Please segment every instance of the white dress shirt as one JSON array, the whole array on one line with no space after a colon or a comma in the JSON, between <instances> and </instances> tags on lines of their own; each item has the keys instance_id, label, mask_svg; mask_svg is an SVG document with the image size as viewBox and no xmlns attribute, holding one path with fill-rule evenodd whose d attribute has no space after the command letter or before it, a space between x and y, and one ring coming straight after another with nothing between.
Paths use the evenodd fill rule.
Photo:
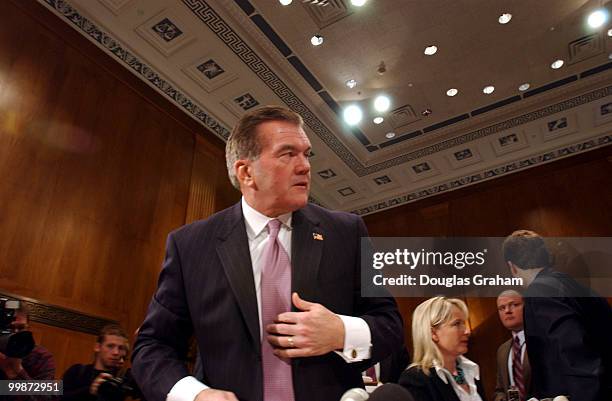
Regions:
<instances>
[{"instance_id":1,"label":"white dress shirt","mask_svg":"<svg viewBox=\"0 0 612 401\"><path fill-rule=\"evenodd\" d=\"M243 197L241 201L246 228L253 271L259 315L261 318L261 289L262 255L268 241L269 237L266 227L271 218L264 215L252 208ZM349 363L369 359L371 355L371 332L365 320L357 317L338 315L341 319L345 329L344 348L342 352L335 352ZM167 396L167 401L193 401L199 392L209 387L192 376L187 376L177 382ZM282 223L278 235L279 242L291 259L291 252L292 212L276 217ZM264 333L261 320L259 321L262 341Z\"/></svg>"},{"instance_id":2,"label":"white dress shirt","mask_svg":"<svg viewBox=\"0 0 612 401\"><path fill-rule=\"evenodd\" d=\"M479 366L470 360L462 356L459 356L458 361L459 361L459 365L463 371L465 380L469 389L469 393L464 390L461 386L456 383L451 372L450 372L440 364L434 361L434 367L439 378L447 384L451 384L460 401L482 401L482 399L477 391L475 380L480 380L479 373Z\"/></svg>"},{"instance_id":3,"label":"white dress shirt","mask_svg":"<svg viewBox=\"0 0 612 401\"><path fill-rule=\"evenodd\" d=\"M513 375L513 362L512 364L513 356L513 343L518 335L521 351L521 364L523 364L525 351L526 347L525 346L525 337L524 330L517 332L512 332L512 341L509 354L507 364L508 364L509 382L511 387L515 386Z\"/></svg>"}]
</instances>

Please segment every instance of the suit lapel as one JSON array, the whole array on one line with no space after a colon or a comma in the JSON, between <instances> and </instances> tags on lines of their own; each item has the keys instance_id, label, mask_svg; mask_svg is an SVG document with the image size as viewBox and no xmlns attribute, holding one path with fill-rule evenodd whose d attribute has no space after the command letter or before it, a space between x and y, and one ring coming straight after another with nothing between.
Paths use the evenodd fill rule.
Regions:
<instances>
[{"instance_id":1,"label":"suit lapel","mask_svg":"<svg viewBox=\"0 0 612 401\"><path fill-rule=\"evenodd\" d=\"M501 374L503 383L502 384L505 389L509 388L510 384L509 380L508 361L510 354L512 342L512 338L502 345L503 349L502 356L503 356L503 360L498 361L498 364L501 368Z\"/></svg>"},{"instance_id":2,"label":"suit lapel","mask_svg":"<svg viewBox=\"0 0 612 401\"><path fill-rule=\"evenodd\" d=\"M216 249L242 314L257 353L261 352L260 332L258 311L253 272L248 243L245 224L240 203L230 209L225 227L219 236Z\"/></svg>"},{"instance_id":3,"label":"suit lapel","mask_svg":"<svg viewBox=\"0 0 612 401\"><path fill-rule=\"evenodd\" d=\"M319 221L315 217L308 213L308 206L293 213L292 224L292 243L291 247L292 283L292 292L298 292L301 298L310 301L317 299L315 282L318 274L319 266L326 234L319 225Z\"/></svg>"}]
</instances>

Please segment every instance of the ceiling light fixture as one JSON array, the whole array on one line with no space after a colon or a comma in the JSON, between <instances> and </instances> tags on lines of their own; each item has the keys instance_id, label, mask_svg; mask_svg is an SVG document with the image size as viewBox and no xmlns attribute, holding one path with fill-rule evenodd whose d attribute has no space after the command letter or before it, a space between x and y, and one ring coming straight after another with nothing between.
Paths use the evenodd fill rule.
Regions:
<instances>
[{"instance_id":1,"label":"ceiling light fixture","mask_svg":"<svg viewBox=\"0 0 612 401\"><path fill-rule=\"evenodd\" d=\"M529 89L530 88L530 84L528 83L524 83L522 84L518 87L519 91L523 91L523 92Z\"/></svg>"},{"instance_id":2,"label":"ceiling light fixture","mask_svg":"<svg viewBox=\"0 0 612 401\"><path fill-rule=\"evenodd\" d=\"M351 0L351 4L354 6L359 7L363 6L366 2L368 0Z\"/></svg>"},{"instance_id":3,"label":"ceiling light fixture","mask_svg":"<svg viewBox=\"0 0 612 401\"><path fill-rule=\"evenodd\" d=\"M489 85L483 88L483 93L488 94L486 95L493 93L495 89L495 87L491 85Z\"/></svg>"},{"instance_id":4,"label":"ceiling light fixture","mask_svg":"<svg viewBox=\"0 0 612 401\"><path fill-rule=\"evenodd\" d=\"M390 107L391 103L390 98L384 95L380 95L374 99L374 108L379 112L386 112Z\"/></svg>"},{"instance_id":5,"label":"ceiling light fixture","mask_svg":"<svg viewBox=\"0 0 612 401\"><path fill-rule=\"evenodd\" d=\"M423 110L422 109L421 114L426 117L430 115L431 113L432 115L432 110L428 108L427 108Z\"/></svg>"},{"instance_id":6,"label":"ceiling light fixture","mask_svg":"<svg viewBox=\"0 0 612 401\"><path fill-rule=\"evenodd\" d=\"M292 2L292 0L279 0L280 4L284 6L290 5Z\"/></svg>"},{"instance_id":7,"label":"ceiling light fixture","mask_svg":"<svg viewBox=\"0 0 612 401\"><path fill-rule=\"evenodd\" d=\"M389 132L385 134L385 137L389 139L391 139L395 137L397 135L393 132Z\"/></svg>"},{"instance_id":8,"label":"ceiling light fixture","mask_svg":"<svg viewBox=\"0 0 612 401\"><path fill-rule=\"evenodd\" d=\"M343 116L346 123L350 125L354 125L358 124L361 120L363 114L360 108L356 105L350 105L344 109Z\"/></svg>"},{"instance_id":9,"label":"ceiling light fixture","mask_svg":"<svg viewBox=\"0 0 612 401\"><path fill-rule=\"evenodd\" d=\"M512 18L512 14L508 13L503 13L505 14L500 15L498 19L498 22L501 24L505 24L509 23Z\"/></svg>"},{"instance_id":10,"label":"ceiling light fixture","mask_svg":"<svg viewBox=\"0 0 612 401\"><path fill-rule=\"evenodd\" d=\"M434 55L437 51L437 46L433 45L432 45L425 48L424 53L426 55Z\"/></svg>"},{"instance_id":11,"label":"ceiling light fixture","mask_svg":"<svg viewBox=\"0 0 612 401\"><path fill-rule=\"evenodd\" d=\"M564 61L560 59L557 60L555 60L551 65L552 70L553 69L557 69L561 68L564 64Z\"/></svg>"},{"instance_id":12,"label":"ceiling light fixture","mask_svg":"<svg viewBox=\"0 0 612 401\"><path fill-rule=\"evenodd\" d=\"M373 119L373 123L377 125L382 123L384 120L384 118L380 116L378 116Z\"/></svg>"},{"instance_id":13,"label":"ceiling light fixture","mask_svg":"<svg viewBox=\"0 0 612 401\"><path fill-rule=\"evenodd\" d=\"M600 9L593 12L588 16L587 21L588 25L592 28L598 28L605 24L608 18L608 14L605 10L601 9Z\"/></svg>"},{"instance_id":14,"label":"ceiling light fixture","mask_svg":"<svg viewBox=\"0 0 612 401\"><path fill-rule=\"evenodd\" d=\"M610 37L612 37L612 29L610 29L607 31L607 35Z\"/></svg>"},{"instance_id":15,"label":"ceiling light fixture","mask_svg":"<svg viewBox=\"0 0 612 401\"><path fill-rule=\"evenodd\" d=\"M313 36L312 36L310 41L313 46L318 46L322 44L324 40L322 35L317 34Z\"/></svg>"},{"instance_id":16,"label":"ceiling light fixture","mask_svg":"<svg viewBox=\"0 0 612 401\"><path fill-rule=\"evenodd\" d=\"M346 81L345 84L347 87L352 89L352 88L356 87L357 83L358 82L354 79L350 79Z\"/></svg>"},{"instance_id":17,"label":"ceiling light fixture","mask_svg":"<svg viewBox=\"0 0 612 401\"><path fill-rule=\"evenodd\" d=\"M450 97L453 97L458 94L458 90L456 88L452 88L448 90L447 89L446 95Z\"/></svg>"}]
</instances>

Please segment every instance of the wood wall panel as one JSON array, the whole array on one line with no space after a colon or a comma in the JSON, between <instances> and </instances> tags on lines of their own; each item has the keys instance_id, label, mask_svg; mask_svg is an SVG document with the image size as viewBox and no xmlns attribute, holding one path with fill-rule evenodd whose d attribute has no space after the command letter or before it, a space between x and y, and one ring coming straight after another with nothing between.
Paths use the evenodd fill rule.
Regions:
<instances>
[{"instance_id":1,"label":"wood wall panel","mask_svg":"<svg viewBox=\"0 0 612 401\"><path fill-rule=\"evenodd\" d=\"M196 220L207 218L215 212L226 208L240 199L240 192L233 188L228 178L224 152L214 147L200 138L197 138L194 155L186 222L192 222Z\"/></svg>"},{"instance_id":2,"label":"wood wall panel","mask_svg":"<svg viewBox=\"0 0 612 401\"><path fill-rule=\"evenodd\" d=\"M218 205L239 199L226 181L216 178L224 169L222 142L202 130L200 126L34 0L3 2L3 22L0 26L0 229L0 289L39 301L118 321L131 333L139 326L155 288L164 252L166 235L186 222L193 177L207 177L197 185L213 200L189 206L191 215L204 217L217 210ZM65 368L74 363L91 361L94 336L37 323L32 327L38 341L54 353L60 377ZM196 138L199 148L208 148L206 152L196 153Z\"/></svg>"},{"instance_id":3,"label":"wood wall panel","mask_svg":"<svg viewBox=\"0 0 612 401\"><path fill-rule=\"evenodd\" d=\"M457 191L365 217L370 236L505 236L518 229L525 228L532 229L546 236L612 236L612 146L603 149ZM498 346L508 338L509 334L500 323L497 315L495 298L467 298L473 332L468 356L481 365L485 387L488 395L492 394L495 382L495 354ZM411 345L411 313L423 299L402 298L397 300L405 321L405 331L407 342Z\"/></svg>"}]
</instances>

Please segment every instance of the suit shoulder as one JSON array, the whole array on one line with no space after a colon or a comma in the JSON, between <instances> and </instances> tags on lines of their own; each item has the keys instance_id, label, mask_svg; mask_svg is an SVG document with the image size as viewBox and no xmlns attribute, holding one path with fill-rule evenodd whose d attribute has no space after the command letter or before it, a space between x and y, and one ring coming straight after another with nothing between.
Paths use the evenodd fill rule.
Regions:
<instances>
[{"instance_id":1,"label":"suit shoulder","mask_svg":"<svg viewBox=\"0 0 612 401\"><path fill-rule=\"evenodd\" d=\"M199 220L182 226L172 231L169 236L173 237L180 241L181 239L199 237L203 235L210 235L215 233L222 228L227 226L230 222L235 213L235 206L225 209L212 215L205 219Z\"/></svg>"},{"instance_id":2,"label":"suit shoulder","mask_svg":"<svg viewBox=\"0 0 612 401\"><path fill-rule=\"evenodd\" d=\"M307 206L302 209L304 213L308 216L320 219L321 220L331 220L355 224L356 221L362 220L361 217L352 213L342 211L338 211L327 209L317 205L309 203Z\"/></svg>"},{"instance_id":3,"label":"suit shoulder","mask_svg":"<svg viewBox=\"0 0 612 401\"><path fill-rule=\"evenodd\" d=\"M512 338L511 338L500 344L497 350L498 355L502 355L507 349L509 349L512 343Z\"/></svg>"},{"instance_id":4,"label":"suit shoulder","mask_svg":"<svg viewBox=\"0 0 612 401\"><path fill-rule=\"evenodd\" d=\"M415 366L412 366L407 369L403 371L398 382L402 385L410 387L412 386L417 387L424 387L431 378L430 376L426 375L424 371L420 368Z\"/></svg>"}]
</instances>

